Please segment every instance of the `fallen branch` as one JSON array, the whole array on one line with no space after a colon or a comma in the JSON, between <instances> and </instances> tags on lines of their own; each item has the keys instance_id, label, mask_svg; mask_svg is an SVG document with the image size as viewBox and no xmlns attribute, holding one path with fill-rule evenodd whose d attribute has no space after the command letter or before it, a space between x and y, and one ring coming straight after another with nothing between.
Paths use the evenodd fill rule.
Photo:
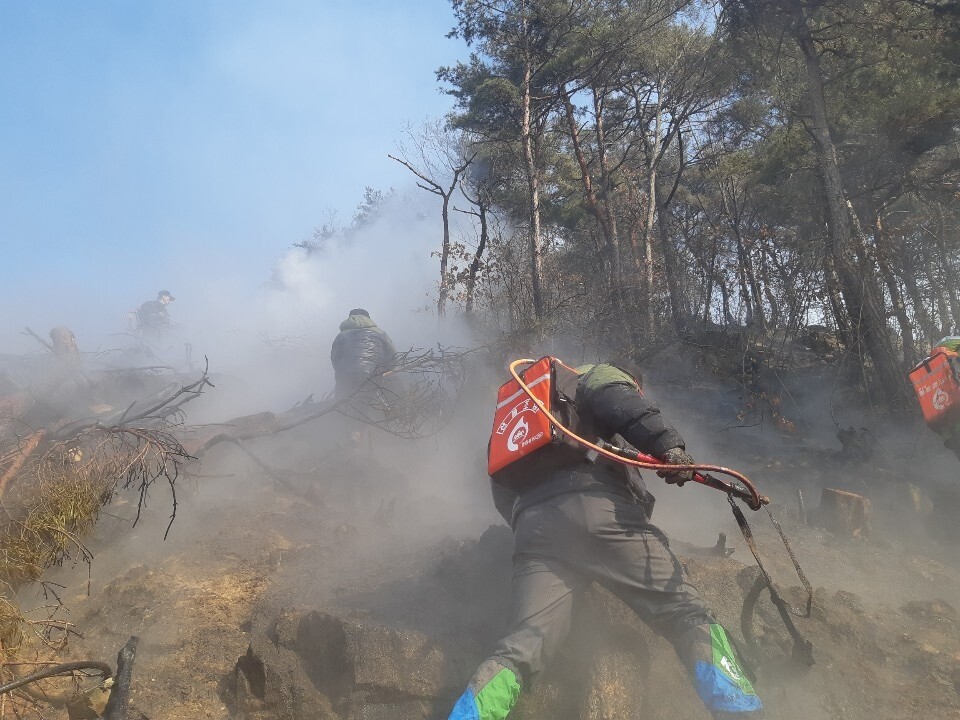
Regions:
<instances>
[{"instance_id":1,"label":"fallen branch","mask_svg":"<svg viewBox=\"0 0 960 720\"><path fill-rule=\"evenodd\" d=\"M452 411L465 381L464 358L470 351L457 351L439 347L434 350L421 351L411 350L395 356L393 369L373 374L350 394L339 398L328 397L318 403L305 402L284 413L263 412L236 418L214 426L196 426L181 432L182 442L192 456L199 458L207 451L221 442L238 442L282 433L312 422L330 413L337 412L400 437L408 439L428 436L437 433L449 418L443 412L445 404ZM431 426L426 425L431 418L435 421Z\"/></svg>"},{"instance_id":2,"label":"fallen branch","mask_svg":"<svg viewBox=\"0 0 960 720\"><path fill-rule=\"evenodd\" d=\"M31 674L14 680L0 686L0 694L4 694L28 684L51 677L63 675L73 675L76 671L89 670L94 670L99 672L104 680L112 676L113 670L108 664L98 661L87 660L57 664L37 671Z\"/></svg>"},{"instance_id":3,"label":"fallen branch","mask_svg":"<svg viewBox=\"0 0 960 720\"><path fill-rule=\"evenodd\" d=\"M25 333L31 336L39 342L46 349L53 354L56 354L54 347L36 333L29 327L25 327Z\"/></svg>"},{"instance_id":4,"label":"fallen branch","mask_svg":"<svg viewBox=\"0 0 960 720\"><path fill-rule=\"evenodd\" d=\"M21 470L27 461L37 448L46 435L46 431L42 429L31 433L22 445L17 449L15 458L10 466L0 478L0 500L2 500L6 492L8 486Z\"/></svg>"},{"instance_id":5,"label":"fallen branch","mask_svg":"<svg viewBox=\"0 0 960 720\"><path fill-rule=\"evenodd\" d=\"M88 418L76 421L62 427L53 436L53 440L66 440L89 429L108 427L124 427L129 426L152 427L163 423L173 416L181 413L183 405L199 397L207 386L214 387L208 376L209 364L207 359L204 370L197 380L186 385L171 384L146 400L135 401L122 411L103 418ZM150 403L145 409L130 413L136 406L145 403Z\"/></svg>"}]
</instances>

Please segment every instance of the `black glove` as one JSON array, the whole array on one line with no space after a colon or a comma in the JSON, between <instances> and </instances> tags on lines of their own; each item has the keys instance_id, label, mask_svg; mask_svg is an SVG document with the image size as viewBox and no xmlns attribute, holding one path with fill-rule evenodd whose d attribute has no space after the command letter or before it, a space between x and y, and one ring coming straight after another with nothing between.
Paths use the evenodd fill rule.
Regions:
<instances>
[{"instance_id":1,"label":"black glove","mask_svg":"<svg viewBox=\"0 0 960 720\"><path fill-rule=\"evenodd\" d=\"M664 454L663 462L673 465L693 465L695 462L691 455L682 448L676 447L669 450ZM675 472L671 472L666 470L656 472L660 477L664 478L667 483L674 484L681 486L686 482L692 480L694 471L690 470Z\"/></svg>"}]
</instances>

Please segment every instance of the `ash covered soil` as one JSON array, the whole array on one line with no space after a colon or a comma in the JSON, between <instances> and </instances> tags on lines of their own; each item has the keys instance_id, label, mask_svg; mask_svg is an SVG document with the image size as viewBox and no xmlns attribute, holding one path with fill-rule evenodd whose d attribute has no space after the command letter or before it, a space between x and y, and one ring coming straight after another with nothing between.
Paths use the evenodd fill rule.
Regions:
<instances>
[{"instance_id":1,"label":"ash covered soil","mask_svg":"<svg viewBox=\"0 0 960 720\"><path fill-rule=\"evenodd\" d=\"M141 637L131 695L137 713L152 720L199 718L395 720L442 718L504 626L509 608L511 534L491 508L483 465L484 438L469 430L486 425L483 405L475 418L464 412L437 437L411 442L374 433L355 443L331 417L283 436L250 443L250 449L275 471L272 478L231 447L220 447L205 458L198 478L180 482L176 521L163 541L170 501L157 489L144 520L130 529L135 504L120 498L103 518L89 546L95 556L87 585L87 566L64 569L49 579L66 585L64 599L81 637L70 639L70 657L112 659L131 634ZM865 450L851 459L834 436L836 429L802 419L815 413L796 407L796 428L788 433L769 418L736 418L737 397L729 391L665 378L649 391L684 434L696 459L741 468L774 498L773 507L815 589L810 617L794 620L812 644L816 664L809 668L790 660L791 642L765 593L744 622L744 597L756 578L755 563L720 493L690 485L680 489L646 478L658 499L654 519L672 538L694 583L746 653L771 719L960 718L960 539L954 519L959 509L956 464L921 427L910 431L873 417ZM579 604L573 633L541 684L523 697L513 717L540 720L643 718L708 720L669 644L655 636L608 593L595 588ZM824 486L861 493L872 500L872 526L858 537L799 522L798 488L813 519ZM764 512L749 514L768 568L788 599L799 608L805 600L795 572ZM735 551L730 558L700 556L689 546L713 546L722 531ZM713 408L732 405L725 418L701 409L708 394Z\"/></svg>"}]
</instances>

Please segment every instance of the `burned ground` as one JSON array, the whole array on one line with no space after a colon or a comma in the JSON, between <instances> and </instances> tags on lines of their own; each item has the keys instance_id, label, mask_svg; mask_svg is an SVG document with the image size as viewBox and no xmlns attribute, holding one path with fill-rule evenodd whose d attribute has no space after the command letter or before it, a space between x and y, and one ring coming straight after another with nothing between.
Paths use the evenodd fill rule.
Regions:
<instances>
[{"instance_id":1,"label":"burned ground","mask_svg":"<svg viewBox=\"0 0 960 720\"><path fill-rule=\"evenodd\" d=\"M137 498L121 492L106 508L87 546L94 555L88 586L86 566L66 567L44 577L61 584L70 622L83 637L70 636L64 657L112 659L130 635L141 637L131 695L136 711L149 718L327 718L331 720L443 718L473 669L503 629L509 606L511 533L492 510L474 428L485 422L485 406L468 404L438 436L408 442L377 431L356 437L338 414L246 445L247 453L227 442L209 450L194 476L181 478L178 516L168 540L161 539L169 516L162 491L152 492L143 521L131 529ZM793 431L771 420L746 428L742 392L703 377L650 378L647 391L683 429L697 457L741 468L774 498L773 508L816 589L810 617L794 620L814 648L815 665L809 669L790 661L791 642L765 593L749 617L746 638L741 611L757 570L721 495L701 487L652 485L659 499L654 518L673 539L695 584L744 649L772 719L960 717L960 577L949 482L932 481L931 467L950 468L934 440L871 422L872 452L850 459L831 430L805 430L802 416ZM539 686L523 697L514 715L521 719L707 718L671 648L604 591L593 589L578 605L574 632ZM871 499L870 533L857 536L817 525L816 505L825 486L862 493ZM769 521L760 513L750 515L770 572L794 606L804 605L796 574ZM696 556L691 546L712 546L722 531L735 551L731 558ZM30 589L19 597L26 609L47 602ZM800 522L797 489L806 497L808 523ZM740 409L717 420L725 404Z\"/></svg>"},{"instance_id":2,"label":"burned ground","mask_svg":"<svg viewBox=\"0 0 960 720\"><path fill-rule=\"evenodd\" d=\"M73 654L106 656L132 633L143 637L133 700L150 718L225 717L270 718L440 718L502 627L509 603L510 532L502 525L491 526L477 538L461 537L415 547L384 541L408 531L401 521L382 523L373 504L365 514L344 513L261 486L246 487L243 497L197 528L195 540L183 539L160 549L164 556L121 573L87 598L77 598L72 616L88 637L71 645ZM959 568L873 546L870 540L841 540L793 521L786 526L817 588L810 618L795 621L814 646L816 664L809 670L790 662L790 642L768 600L761 601L751 622L758 646L745 649L773 718L957 717L960 676L960 631L958 623ZM671 649L604 591L593 590L578 607L574 633L540 687L524 699L516 712L518 718L707 718ZM742 542L730 541L737 549L732 558L685 557L686 569L718 616L730 628L740 629L743 600L755 572ZM762 543L785 587L793 581L770 532L763 531ZM871 570L873 590L852 572L849 584L827 567L846 564ZM790 587L786 597L802 607L800 588ZM197 506L219 495L200 491ZM353 471L341 481L351 483L359 476ZM864 587L860 595L844 587Z\"/></svg>"}]
</instances>

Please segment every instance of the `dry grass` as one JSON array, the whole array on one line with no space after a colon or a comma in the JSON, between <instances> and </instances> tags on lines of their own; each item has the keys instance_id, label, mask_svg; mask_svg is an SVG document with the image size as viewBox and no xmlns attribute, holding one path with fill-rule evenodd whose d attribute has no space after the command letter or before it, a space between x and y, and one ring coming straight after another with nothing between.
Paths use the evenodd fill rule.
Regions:
<instances>
[{"instance_id":1,"label":"dry grass","mask_svg":"<svg viewBox=\"0 0 960 720\"><path fill-rule=\"evenodd\" d=\"M68 562L91 562L93 557L84 542L97 523L101 511L119 491L128 490L138 496L137 520L156 481L167 484L171 494L171 524L177 512L176 483L182 464L191 457L169 431L184 419L182 406L200 395L209 383L206 371L196 380L178 387L169 385L154 395L139 399L120 411L77 419L48 417L49 426L32 428L25 419L33 404L27 396L0 397L0 680L22 675L25 667L56 664L71 634L77 634L76 628L64 619L59 586L42 578L47 569ZM63 706L42 686L28 685L9 694L0 695L0 720L11 710L16 717L44 717L49 705ZM25 614L19 607L18 592L36 584L45 599L45 605ZM74 692L80 691L79 676L73 674Z\"/></svg>"},{"instance_id":2,"label":"dry grass","mask_svg":"<svg viewBox=\"0 0 960 720\"><path fill-rule=\"evenodd\" d=\"M87 429L69 441L54 442L22 466L2 505L4 517L0 518L0 597L0 660L6 660L18 652L28 627L48 645L62 644L66 637L64 624L53 617L61 605L55 590L49 588L52 604L45 620L26 620L17 608L14 593L19 588L38 581L46 570L66 562L90 562L93 557L83 542L95 525L101 511L118 491L128 489L139 494L138 515L152 485L158 480L165 481L171 489L173 509L171 523L176 510L175 483L181 464L187 457L179 443L165 431L118 427ZM60 631L56 644L51 640L51 632L59 627Z\"/></svg>"}]
</instances>

